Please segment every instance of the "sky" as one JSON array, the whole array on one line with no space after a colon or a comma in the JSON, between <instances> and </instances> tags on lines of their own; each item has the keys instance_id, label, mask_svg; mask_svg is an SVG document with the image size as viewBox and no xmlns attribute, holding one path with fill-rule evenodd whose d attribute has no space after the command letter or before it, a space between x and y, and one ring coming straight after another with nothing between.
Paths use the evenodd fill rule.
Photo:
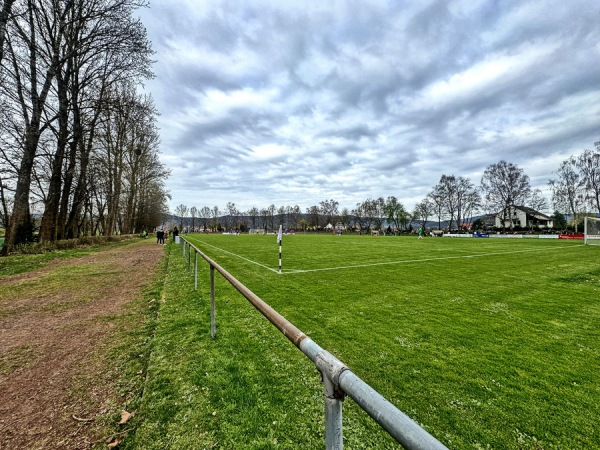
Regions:
<instances>
[{"instance_id":1,"label":"sky","mask_svg":"<svg viewBox=\"0 0 600 450\"><path fill-rule=\"evenodd\" d=\"M159 115L162 161L172 171L166 185L171 195L171 212L179 205L224 209L230 201L240 210L297 205L303 210L331 198L350 210L369 198L395 196L410 212L445 175L462 176L478 187L485 168L502 160L518 165L530 179L532 189L540 189L551 199L547 184L563 160L593 148L600 135L600 0L475 1L437 1L189 0L150 0L150 8L138 11L155 51L154 79L145 83L144 90L153 96Z\"/></svg>"}]
</instances>

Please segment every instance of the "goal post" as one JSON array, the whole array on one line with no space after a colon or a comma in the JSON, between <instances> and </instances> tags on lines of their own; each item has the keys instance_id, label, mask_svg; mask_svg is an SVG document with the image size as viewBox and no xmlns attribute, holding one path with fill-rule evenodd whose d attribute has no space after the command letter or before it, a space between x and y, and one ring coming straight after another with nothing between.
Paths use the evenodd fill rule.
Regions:
<instances>
[{"instance_id":1,"label":"goal post","mask_svg":"<svg viewBox=\"0 0 600 450\"><path fill-rule=\"evenodd\" d=\"M600 217L596 217L586 216L584 220L584 243L587 245L600 245Z\"/></svg>"}]
</instances>

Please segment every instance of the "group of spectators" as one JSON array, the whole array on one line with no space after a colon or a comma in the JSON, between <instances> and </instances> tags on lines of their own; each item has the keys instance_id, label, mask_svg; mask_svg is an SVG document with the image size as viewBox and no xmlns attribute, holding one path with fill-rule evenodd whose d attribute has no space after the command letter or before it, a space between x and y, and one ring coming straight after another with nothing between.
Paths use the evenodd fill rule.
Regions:
<instances>
[{"instance_id":1,"label":"group of spectators","mask_svg":"<svg viewBox=\"0 0 600 450\"><path fill-rule=\"evenodd\" d=\"M165 229L161 226L159 226L156 230L157 244L161 245L165 245L165 239L167 239L168 241L169 230ZM177 227L175 226L172 232L173 240L179 235L179 231Z\"/></svg>"}]
</instances>

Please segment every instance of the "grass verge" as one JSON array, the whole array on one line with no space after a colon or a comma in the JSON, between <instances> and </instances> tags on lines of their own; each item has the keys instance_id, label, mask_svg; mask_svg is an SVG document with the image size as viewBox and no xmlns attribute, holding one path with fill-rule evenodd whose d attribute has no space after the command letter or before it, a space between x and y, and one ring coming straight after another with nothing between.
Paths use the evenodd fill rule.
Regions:
<instances>
[{"instance_id":1,"label":"grass verge","mask_svg":"<svg viewBox=\"0 0 600 450\"><path fill-rule=\"evenodd\" d=\"M161 295L163 291L168 262L168 258L163 258L157 268L157 273L145 291L142 297L130 303L125 314L109 319L121 330L103 349L99 349L96 353L98 358L104 358L110 361L109 366L113 368L114 395L111 401L111 405L105 409L109 412L100 421L107 428L104 434L108 436L102 442L98 442L98 448L106 448L106 444L117 444L123 441L129 433L134 433L137 420L133 420L121 423L121 411L125 410L135 416L140 410L145 391L148 374L148 369L153 343L158 321L158 314ZM80 385L89 385L94 380L82 379Z\"/></svg>"},{"instance_id":2,"label":"grass verge","mask_svg":"<svg viewBox=\"0 0 600 450\"><path fill-rule=\"evenodd\" d=\"M261 448L318 448L323 446L324 436L321 389L318 374L310 362L222 279L217 278L218 318L217 339L210 339L210 309L206 289L194 291L192 275L188 271L179 246L168 246L169 264L160 306L159 319L153 341L144 396L139 412L134 419L136 426L135 432L123 443L123 448L131 449L198 448L254 449ZM203 268L200 275L205 281L209 269Z\"/></svg>"}]
</instances>

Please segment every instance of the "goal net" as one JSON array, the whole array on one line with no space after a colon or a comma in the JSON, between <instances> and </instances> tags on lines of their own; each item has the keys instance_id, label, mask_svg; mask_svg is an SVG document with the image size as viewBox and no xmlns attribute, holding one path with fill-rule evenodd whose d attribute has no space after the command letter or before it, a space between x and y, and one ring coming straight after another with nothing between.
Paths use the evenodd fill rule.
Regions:
<instances>
[{"instance_id":1,"label":"goal net","mask_svg":"<svg viewBox=\"0 0 600 450\"><path fill-rule=\"evenodd\" d=\"M600 245L600 218L586 216L584 223L584 241L586 245Z\"/></svg>"}]
</instances>

